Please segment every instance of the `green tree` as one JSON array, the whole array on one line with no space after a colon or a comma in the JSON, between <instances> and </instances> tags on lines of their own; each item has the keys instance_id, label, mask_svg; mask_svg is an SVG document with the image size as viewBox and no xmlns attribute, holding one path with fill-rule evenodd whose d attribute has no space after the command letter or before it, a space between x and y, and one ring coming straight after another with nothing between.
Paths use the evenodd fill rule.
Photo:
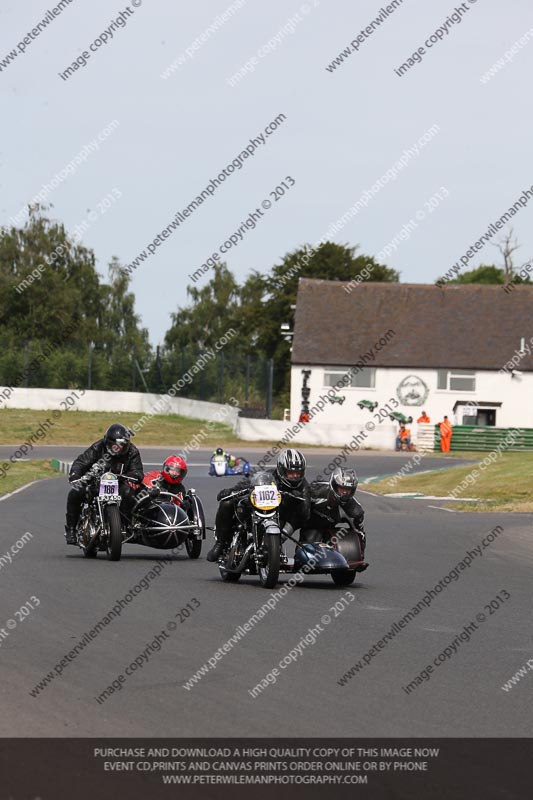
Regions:
<instances>
[{"instance_id":1,"label":"green tree","mask_svg":"<svg viewBox=\"0 0 533 800\"><path fill-rule=\"evenodd\" d=\"M134 357L142 367L150 368L153 358L147 329L140 327L140 318L135 312L135 297L129 289L131 278L123 269L117 258L113 257L108 269L109 282L100 285L100 300L98 312L95 319L96 327L93 339L94 345L94 367L97 380L101 388L113 390L118 385L124 388L131 388L132 361Z\"/></svg>"},{"instance_id":2,"label":"green tree","mask_svg":"<svg viewBox=\"0 0 533 800\"><path fill-rule=\"evenodd\" d=\"M134 297L128 290L128 279L115 258L110 265L110 279L108 284L102 282L96 268L94 251L79 244L66 231L63 224L49 219L41 212L33 210L23 228L0 228L0 382L20 383L20 375L25 362L24 349L32 366L29 386L86 386L89 346L92 341L95 347L93 388L129 389L131 385L131 352L136 348L150 355L147 331L141 329L134 308ZM45 352L47 359L38 359Z\"/></svg>"},{"instance_id":3,"label":"green tree","mask_svg":"<svg viewBox=\"0 0 533 800\"><path fill-rule=\"evenodd\" d=\"M70 342L81 343L90 332L98 301L98 276L96 272L94 254L85 247L75 244L68 236L63 225L32 212L23 228L0 229L0 277L3 301L1 309L0 325L25 338L43 342L60 340L65 327L75 321L76 325Z\"/></svg>"},{"instance_id":4,"label":"green tree","mask_svg":"<svg viewBox=\"0 0 533 800\"><path fill-rule=\"evenodd\" d=\"M180 307L177 312L171 315L172 323L165 337L165 346L169 349L179 349L193 344L201 350L214 345L234 323L239 302L240 289L236 280L224 262L214 267L213 274L209 281L202 287L188 286L187 293L193 303L188 307Z\"/></svg>"},{"instance_id":5,"label":"green tree","mask_svg":"<svg viewBox=\"0 0 533 800\"><path fill-rule=\"evenodd\" d=\"M231 327L238 335L223 349L226 371L225 385L242 403L246 372L251 372L255 385L254 397L265 397L267 360L273 359L275 364L274 387L279 400L286 405L290 371L290 345L283 337L280 330L281 323L286 322L292 327L299 277L330 280L349 281L358 276L365 281L398 281L400 274L371 258L356 254L357 248L327 242L316 248L306 245L288 254L268 272L252 271L241 286L225 264L217 265L210 280L201 288L188 286L188 295L193 302L190 306L179 308L172 318L172 324L165 338L165 353L167 361L179 375L183 372L181 359L186 361L192 353L212 345ZM202 396L206 397L205 391L217 385L215 367L211 364L202 374ZM186 392L192 396L199 389L196 383Z\"/></svg>"},{"instance_id":6,"label":"green tree","mask_svg":"<svg viewBox=\"0 0 533 800\"><path fill-rule=\"evenodd\" d=\"M481 266L467 272L458 274L457 278L446 282L448 283L461 284L503 284L506 282L504 270L493 265L479 265Z\"/></svg>"},{"instance_id":7,"label":"green tree","mask_svg":"<svg viewBox=\"0 0 533 800\"><path fill-rule=\"evenodd\" d=\"M281 336L280 325L286 322L292 330L299 278L305 278L338 281L349 281L358 277L361 281L398 282L399 272L376 262L374 258L356 254L358 248L327 242L316 248L306 245L287 254L279 264L275 265L270 273L262 277L256 272L251 275L245 285L250 281L254 304L248 313L249 318L258 322L252 330L257 339L257 347L268 358L273 358L276 364L275 391L287 395L290 378L290 343ZM262 284L262 297L259 289Z\"/></svg>"},{"instance_id":8,"label":"green tree","mask_svg":"<svg viewBox=\"0 0 533 800\"><path fill-rule=\"evenodd\" d=\"M357 248L328 242L315 249L308 244L287 254L280 263L275 265L270 273L263 278L264 295L260 305L256 300L254 312L259 315L258 344L268 357L287 362L289 355L289 346L280 335L280 323L287 322L292 327L298 287L299 278L313 278L318 280L341 281L349 281L358 277L363 281L399 281L399 275L396 271L376 262L374 258L356 254ZM258 278L257 272L252 278Z\"/></svg>"}]
</instances>

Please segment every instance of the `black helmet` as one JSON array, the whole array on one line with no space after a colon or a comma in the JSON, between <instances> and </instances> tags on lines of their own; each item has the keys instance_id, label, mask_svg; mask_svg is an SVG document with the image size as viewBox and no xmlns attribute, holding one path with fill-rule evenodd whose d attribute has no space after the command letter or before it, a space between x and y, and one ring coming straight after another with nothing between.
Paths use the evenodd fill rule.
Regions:
<instances>
[{"instance_id":1,"label":"black helmet","mask_svg":"<svg viewBox=\"0 0 533 800\"><path fill-rule=\"evenodd\" d=\"M277 461L277 471L282 483L290 488L297 488L302 484L305 474L306 462L302 452L291 448L282 450L279 455Z\"/></svg>"},{"instance_id":2,"label":"black helmet","mask_svg":"<svg viewBox=\"0 0 533 800\"><path fill-rule=\"evenodd\" d=\"M354 496L358 485L358 480L354 469L345 469L337 466L331 475L330 482L329 500L331 505L344 505L350 501Z\"/></svg>"},{"instance_id":3,"label":"black helmet","mask_svg":"<svg viewBox=\"0 0 533 800\"><path fill-rule=\"evenodd\" d=\"M223 455L224 453L224 452L223 448L219 447L217 447L215 453L217 455Z\"/></svg>"},{"instance_id":4,"label":"black helmet","mask_svg":"<svg viewBox=\"0 0 533 800\"><path fill-rule=\"evenodd\" d=\"M110 426L105 433L103 439L105 448L110 455L119 456L126 450L130 439L134 434L132 430L128 429L123 425L117 423Z\"/></svg>"}]
</instances>

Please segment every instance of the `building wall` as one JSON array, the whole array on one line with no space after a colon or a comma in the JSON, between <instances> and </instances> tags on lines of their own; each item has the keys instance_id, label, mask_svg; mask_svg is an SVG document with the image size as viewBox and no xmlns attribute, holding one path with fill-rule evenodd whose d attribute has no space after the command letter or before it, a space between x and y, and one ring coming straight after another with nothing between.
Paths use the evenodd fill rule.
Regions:
<instances>
[{"instance_id":1,"label":"building wall","mask_svg":"<svg viewBox=\"0 0 533 800\"><path fill-rule=\"evenodd\" d=\"M324 408L316 413L312 421L328 425L348 425L361 426L372 420L378 427L390 423L388 417L381 422L377 413L392 399L400 404L394 409L416 420L424 408L434 424L446 414L452 423L461 424L463 415L454 415L453 408L457 401L490 403L501 402L502 406L496 411L496 427L520 426L533 428L533 373L524 373L520 378L512 378L509 373L494 371L476 371L476 391L441 390L437 388L437 369L416 369L376 368L375 388L341 388L330 392L345 398L342 404L332 404L326 399ZM297 421L301 410L301 389L303 382L302 369L311 370L307 383L310 392L308 401L310 410L321 398L326 398L330 387L323 385L324 367L305 367L294 365L291 372L291 422ZM399 400L398 389L400 383L411 375L420 379L427 385L428 395L422 405L410 405ZM366 409L359 409L356 403L364 399L379 403L373 413Z\"/></svg>"},{"instance_id":2,"label":"building wall","mask_svg":"<svg viewBox=\"0 0 533 800\"><path fill-rule=\"evenodd\" d=\"M388 420L373 431L366 431L365 425L341 424L332 425L315 422L300 425L296 423L273 420L256 419L240 417L237 421L235 432L237 436L248 441L269 441L279 446L270 462L275 461L275 455L284 447L296 446L300 444L327 446L349 447L351 453L366 449L384 449L389 450L394 449L397 427ZM413 431L413 440L416 441L415 431Z\"/></svg>"}]
</instances>

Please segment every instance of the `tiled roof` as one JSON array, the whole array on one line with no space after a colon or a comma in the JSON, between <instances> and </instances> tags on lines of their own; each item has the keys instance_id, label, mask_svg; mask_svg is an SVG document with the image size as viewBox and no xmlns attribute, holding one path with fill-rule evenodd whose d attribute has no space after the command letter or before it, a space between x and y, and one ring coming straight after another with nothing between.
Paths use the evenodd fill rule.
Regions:
<instances>
[{"instance_id":1,"label":"tiled roof","mask_svg":"<svg viewBox=\"0 0 533 800\"><path fill-rule=\"evenodd\" d=\"M387 367L479 369L500 370L520 348L522 336L527 346L533 339L533 286L516 285L508 294L501 285L449 284L441 289L434 285L373 282L361 282L349 293L345 292L346 282L300 279L296 306L292 358L294 364L311 365L348 366L356 363L374 347L375 358L368 365ZM522 357L517 368L522 371L533 370L533 354ZM395 332L379 352L374 345L390 330Z\"/></svg>"}]
</instances>

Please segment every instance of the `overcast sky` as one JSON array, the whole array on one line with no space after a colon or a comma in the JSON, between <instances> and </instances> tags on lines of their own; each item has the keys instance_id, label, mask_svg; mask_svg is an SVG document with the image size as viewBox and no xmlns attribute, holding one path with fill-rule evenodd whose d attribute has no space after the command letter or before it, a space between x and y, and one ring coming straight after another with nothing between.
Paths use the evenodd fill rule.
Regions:
<instances>
[{"instance_id":1,"label":"overcast sky","mask_svg":"<svg viewBox=\"0 0 533 800\"><path fill-rule=\"evenodd\" d=\"M385 263L401 272L402 282L430 283L448 270L533 182L531 151L532 112L533 6L529 0L469 0L461 4L446 0L404 0L387 16L381 12L386 0L207 0L195 3L164 0L130 0L129 7L115 0L73 0L36 36L23 40L58 2L3 0L0 9L0 87L2 106L0 161L0 224L6 224L115 119L119 123L91 155L47 195L53 215L71 231L86 221L83 243L94 249L102 274L113 254L125 265L131 263L213 179L280 113L287 118L199 207L135 270L132 285L144 326L148 326L153 344L161 342L170 322L170 313L187 302L187 278L211 256L265 199L273 203L224 258L241 281L251 269L267 270L290 250L318 239L364 195L368 199L333 238L336 242L360 246L362 253L375 256L396 237ZM533 199L513 219L520 263L533 257ZM391 179L376 190L375 183L434 125L439 131ZM380 13L382 21L334 71L325 69ZM499 258L489 242L469 261L467 269ZM522 38L498 73L483 84L480 78ZM65 81L59 76L86 50L88 61ZM294 182L277 202L270 194L288 175ZM426 51L399 76L395 71L421 46ZM228 81L256 56L247 74L232 86ZM110 39L90 52L90 45L106 30ZM181 56L182 62L166 80L160 75ZM429 48L423 44L440 28L442 37ZM400 241L398 234L411 218L416 222ZM462 7L460 23L449 19L457 7ZM109 27L123 10L124 26Z\"/></svg>"}]
</instances>

